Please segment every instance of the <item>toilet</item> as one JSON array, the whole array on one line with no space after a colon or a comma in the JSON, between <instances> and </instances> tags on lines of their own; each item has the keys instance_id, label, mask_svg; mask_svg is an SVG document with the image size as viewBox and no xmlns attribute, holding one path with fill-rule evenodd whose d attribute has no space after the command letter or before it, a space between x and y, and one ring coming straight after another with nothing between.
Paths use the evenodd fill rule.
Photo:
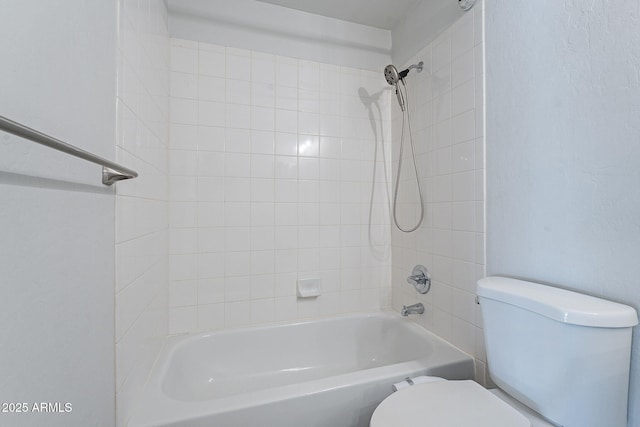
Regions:
<instances>
[{"instance_id":1,"label":"toilet","mask_svg":"<svg viewBox=\"0 0 640 427\"><path fill-rule=\"evenodd\" d=\"M477 289L483 321L488 367L497 389L488 390L473 381L455 381L432 377L431 381L404 388L386 398L376 409L370 421L370 427L422 426L427 427L543 427L552 426L575 427L626 427L632 328L638 323L637 313L632 307L545 285L504 277L487 277L478 281Z\"/></svg>"}]
</instances>

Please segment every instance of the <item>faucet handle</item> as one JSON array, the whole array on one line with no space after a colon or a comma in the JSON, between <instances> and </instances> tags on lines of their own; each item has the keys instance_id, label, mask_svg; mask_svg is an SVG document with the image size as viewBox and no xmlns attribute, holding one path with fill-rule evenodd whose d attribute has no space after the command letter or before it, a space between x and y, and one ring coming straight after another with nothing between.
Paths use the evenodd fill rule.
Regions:
<instances>
[{"instance_id":1,"label":"faucet handle","mask_svg":"<svg viewBox=\"0 0 640 427\"><path fill-rule=\"evenodd\" d=\"M431 280L430 275L428 271L424 266L420 265L416 265L412 271L412 275L411 275L406 279L408 283L413 285L420 294L426 294L430 289L431 284Z\"/></svg>"}]
</instances>

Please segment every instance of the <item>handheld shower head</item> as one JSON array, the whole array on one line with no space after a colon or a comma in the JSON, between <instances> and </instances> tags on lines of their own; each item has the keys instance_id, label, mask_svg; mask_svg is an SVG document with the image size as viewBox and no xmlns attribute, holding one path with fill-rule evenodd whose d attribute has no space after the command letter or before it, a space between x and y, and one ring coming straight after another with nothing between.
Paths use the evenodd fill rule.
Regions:
<instances>
[{"instance_id":1,"label":"handheld shower head","mask_svg":"<svg viewBox=\"0 0 640 427\"><path fill-rule=\"evenodd\" d=\"M424 68L424 64L421 60L418 64L413 64L406 69L399 72L397 68L391 64L386 66L383 73L386 81L389 85L394 86L398 102L402 112L402 125L400 139L400 152L399 156L395 188L393 198L393 203L392 214L395 225L403 232L412 232L418 229L422 223L424 218L424 204L420 182L411 132L411 126L410 113L405 106L405 97L408 103L408 96L407 87L404 79L412 69L417 69L417 72L421 72ZM402 166L405 129L405 118L409 128L409 136L418 193L420 200L420 218L415 226L407 229L402 228L399 224L397 218L397 198ZM403 92L400 82L402 82L405 92Z\"/></svg>"},{"instance_id":2,"label":"handheld shower head","mask_svg":"<svg viewBox=\"0 0 640 427\"><path fill-rule=\"evenodd\" d=\"M398 101L400 107L403 112L405 111L405 106L403 97L401 91L399 87L399 82L405 77L409 70L405 70L404 75L398 72L397 68L391 64L385 67L384 71L384 75L386 80L389 85L395 86L395 90Z\"/></svg>"},{"instance_id":3,"label":"handheld shower head","mask_svg":"<svg viewBox=\"0 0 640 427\"><path fill-rule=\"evenodd\" d=\"M418 64L414 64L410 66L406 69L402 71L398 71L398 70L394 65L390 64L385 67L384 71L384 75L386 80L389 85L396 85L399 81L403 81L404 78L408 75L409 71L416 68L418 72L422 72L424 64L421 60Z\"/></svg>"},{"instance_id":4,"label":"handheld shower head","mask_svg":"<svg viewBox=\"0 0 640 427\"><path fill-rule=\"evenodd\" d=\"M416 68L420 73L423 69L423 63L422 61L417 64L411 65L406 69L399 72L395 66L391 64L387 65L384 70L384 75L386 80L388 84L396 87L396 94L400 107L403 112L405 111L405 107L404 98L401 91L399 87L399 82L402 82L404 85L404 79L408 74L410 70Z\"/></svg>"},{"instance_id":5,"label":"handheld shower head","mask_svg":"<svg viewBox=\"0 0 640 427\"><path fill-rule=\"evenodd\" d=\"M384 71L384 75L386 80L389 85L395 85L399 82L400 78L399 73L397 69L394 65L390 64L385 67Z\"/></svg>"}]
</instances>

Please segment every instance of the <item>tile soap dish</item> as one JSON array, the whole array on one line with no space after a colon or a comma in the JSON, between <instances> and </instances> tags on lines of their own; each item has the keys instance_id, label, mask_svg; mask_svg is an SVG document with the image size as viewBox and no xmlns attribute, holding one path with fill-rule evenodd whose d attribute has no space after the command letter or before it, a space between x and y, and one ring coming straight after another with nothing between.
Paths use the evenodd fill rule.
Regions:
<instances>
[{"instance_id":1,"label":"tile soap dish","mask_svg":"<svg viewBox=\"0 0 640 427\"><path fill-rule=\"evenodd\" d=\"M298 298L307 298L316 297L321 294L320 285L320 278L313 278L311 279L298 279L297 284L297 294Z\"/></svg>"}]
</instances>

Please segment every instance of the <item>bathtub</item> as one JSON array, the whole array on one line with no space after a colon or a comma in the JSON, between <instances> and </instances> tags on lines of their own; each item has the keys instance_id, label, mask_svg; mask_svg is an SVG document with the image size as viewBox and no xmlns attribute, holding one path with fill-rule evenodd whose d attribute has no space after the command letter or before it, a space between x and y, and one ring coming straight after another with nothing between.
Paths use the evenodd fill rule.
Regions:
<instances>
[{"instance_id":1,"label":"bathtub","mask_svg":"<svg viewBox=\"0 0 640 427\"><path fill-rule=\"evenodd\" d=\"M289 427L366 427L376 406L392 392L392 385L408 376L431 375L452 379L471 379L474 372L473 360L467 355L409 320L394 313L378 313L283 325L278 325L171 338L161 353L128 427L170 426L175 427L241 427L245 426Z\"/></svg>"}]
</instances>

